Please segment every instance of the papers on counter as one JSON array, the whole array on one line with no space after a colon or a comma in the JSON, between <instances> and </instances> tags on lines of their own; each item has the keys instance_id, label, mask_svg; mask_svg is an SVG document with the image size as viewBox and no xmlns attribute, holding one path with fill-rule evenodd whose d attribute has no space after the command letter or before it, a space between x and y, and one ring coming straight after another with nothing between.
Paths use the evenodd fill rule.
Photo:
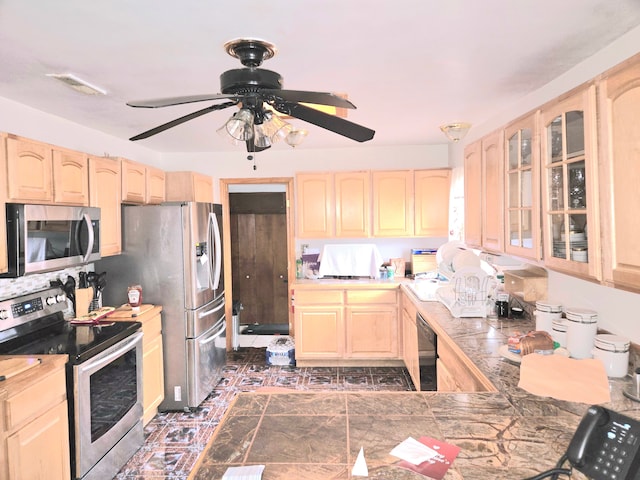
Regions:
<instances>
[{"instance_id":1,"label":"papers on counter","mask_svg":"<svg viewBox=\"0 0 640 480\"><path fill-rule=\"evenodd\" d=\"M451 466L454 460L460 451L459 447L428 437L421 437L417 440L411 437L409 437L393 449L390 454L403 460L396 465L436 480L441 480Z\"/></svg>"},{"instance_id":2,"label":"papers on counter","mask_svg":"<svg viewBox=\"0 0 640 480\"><path fill-rule=\"evenodd\" d=\"M223 475L222 480L261 480L265 465L252 465L250 466L229 467Z\"/></svg>"}]
</instances>

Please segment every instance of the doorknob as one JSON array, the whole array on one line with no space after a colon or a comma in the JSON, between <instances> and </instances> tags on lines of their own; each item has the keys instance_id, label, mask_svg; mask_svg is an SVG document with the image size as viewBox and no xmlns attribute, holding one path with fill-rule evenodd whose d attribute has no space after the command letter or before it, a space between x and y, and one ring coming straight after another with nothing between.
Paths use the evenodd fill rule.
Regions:
<instances>
[{"instance_id":1,"label":"doorknob","mask_svg":"<svg viewBox=\"0 0 640 480\"><path fill-rule=\"evenodd\" d=\"M250 277L251 276L247 274L245 278L249 279Z\"/></svg>"},{"instance_id":2,"label":"doorknob","mask_svg":"<svg viewBox=\"0 0 640 480\"><path fill-rule=\"evenodd\" d=\"M285 277L281 274L280 276L279 274L279 278L282 279Z\"/></svg>"}]
</instances>

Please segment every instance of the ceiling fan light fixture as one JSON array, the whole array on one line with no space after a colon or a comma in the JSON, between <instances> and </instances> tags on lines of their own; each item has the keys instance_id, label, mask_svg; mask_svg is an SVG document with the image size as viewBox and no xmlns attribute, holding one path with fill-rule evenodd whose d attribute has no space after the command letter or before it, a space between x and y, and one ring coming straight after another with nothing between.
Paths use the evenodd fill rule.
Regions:
<instances>
[{"instance_id":1,"label":"ceiling fan light fixture","mask_svg":"<svg viewBox=\"0 0 640 480\"><path fill-rule=\"evenodd\" d=\"M457 142L461 140L468 132L471 127L471 123L459 122L455 122L457 123L445 124L440 126L441 131L445 134L450 141Z\"/></svg>"},{"instance_id":2,"label":"ceiling fan light fixture","mask_svg":"<svg viewBox=\"0 0 640 480\"><path fill-rule=\"evenodd\" d=\"M290 132L286 135L285 140L287 144L294 148L300 145L308 134L308 131L303 129L298 129L292 128Z\"/></svg>"},{"instance_id":3,"label":"ceiling fan light fixture","mask_svg":"<svg viewBox=\"0 0 640 480\"><path fill-rule=\"evenodd\" d=\"M266 148L270 147L272 143L270 136L266 131L266 123L260 124L254 124L254 143L256 147L261 148Z\"/></svg>"},{"instance_id":4,"label":"ceiling fan light fixture","mask_svg":"<svg viewBox=\"0 0 640 480\"><path fill-rule=\"evenodd\" d=\"M232 116L225 124L226 130L229 135L236 140L241 141L251 140L254 136L254 115L252 111L247 109L241 109Z\"/></svg>"}]
</instances>

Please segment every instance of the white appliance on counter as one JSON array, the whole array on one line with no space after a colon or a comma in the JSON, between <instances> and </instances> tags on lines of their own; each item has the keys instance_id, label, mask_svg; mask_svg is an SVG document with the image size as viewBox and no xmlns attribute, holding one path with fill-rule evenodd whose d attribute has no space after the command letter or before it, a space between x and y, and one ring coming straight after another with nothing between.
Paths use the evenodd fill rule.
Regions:
<instances>
[{"instance_id":1,"label":"white appliance on counter","mask_svg":"<svg viewBox=\"0 0 640 480\"><path fill-rule=\"evenodd\" d=\"M379 270L384 261L376 245L372 244L329 244L324 246L319 259L320 263L319 276L324 277L330 276L337 277L362 277L377 278L379 274Z\"/></svg>"}]
</instances>

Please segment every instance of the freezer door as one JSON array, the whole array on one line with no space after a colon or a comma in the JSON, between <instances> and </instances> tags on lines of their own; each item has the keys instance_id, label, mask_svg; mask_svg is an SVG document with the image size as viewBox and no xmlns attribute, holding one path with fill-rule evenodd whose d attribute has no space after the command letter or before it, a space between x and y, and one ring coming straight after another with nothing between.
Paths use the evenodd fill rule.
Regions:
<instances>
[{"instance_id":1,"label":"freezer door","mask_svg":"<svg viewBox=\"0 0 640 480\"><path fill-rule=\"evenodd\" d=\"M223 369L226 363L226 320L224 315L216 324L198 338L187 339L187 374L188 402L187 407L192 408L199 406L202 402L213 390L221 378Z\"/></svg>"},{"instance_id":2,"label":"freezer door","mask_svg":"<svg viewBox=\"0 0 640 480\"><path fill-rule=\"evenodd\" d=\"M218 323L225 313L225 298L221 297L214 302L212 302L196 310L186 311L186 338L195 338L200 336L214 325Z\"/></svg>"}]
</instances>

